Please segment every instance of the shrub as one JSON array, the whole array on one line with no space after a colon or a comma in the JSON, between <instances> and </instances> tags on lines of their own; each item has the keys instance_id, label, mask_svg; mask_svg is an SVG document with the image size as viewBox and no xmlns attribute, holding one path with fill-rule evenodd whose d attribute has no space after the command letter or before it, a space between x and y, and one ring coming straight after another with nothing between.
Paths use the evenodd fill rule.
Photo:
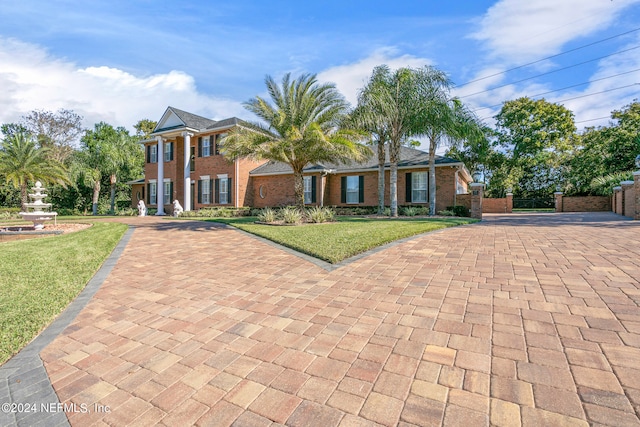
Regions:
<instances>
[{"instance_id":1,"label":"shrub","mask_svg":"<svg viewBox=\"0 0 640 427\"><path fill-rule=\"evenodd\" d=\"M446 210L454 212L455 216L462 217L469 217L470 215L469 209L464 206L458 205L454 206L450 206L446 207Z\"/></svg>"},{"instance_id":2,"label":"shrub","mask_svg":"<svg viewBox=\"0 0 640 427\"><path fill-rule=\"evenodd\" d=\"M383 212L384 216L391 216L391 208L389 207L385 207Z\"/></svg>"},{"instance_id":3,"label":"shrub","mask_svg":"<svg viewBox=\"0 0 640 427\"><path fill-rule=\"evenodd\" d=\"M335 214L333 210L329 208L325 207L314 207L307 210L307 216L310 222L315 223L320 223L332 221L335 219Z\"/></svg>"},{"instance_id":4,"label":"shrub","mask_svg":"<svg viewBox=\"0 0 640 427\"><path fill-rule=\"evenodd\" d=\"M276 221L278 217L276 211L268 207L261 210L260 211L257 216L258 217L258 221L266 223L272 223Z\"/></svg>"},{"instance_id":5,"label":"shrub","mask_svg":"<svg viewBox=\"0 0 640 427\"><path fill-rule=\"evenodd\" d=\"M116 215L121 216L137 216L138 214L138 210L130 207L126 207L128 208L121 208L117 210Z\"/></svg>"},{"instance_id":6,"label":"shrub","mask_svg":"<svg viewBox=\"0 0 640 427\"><path fill-rule=\"evenodd\" d=\"M451 210L443 210L438 212L438 215L443 216L456 216L455 212Z\"/></svg>"},{"instance_id":7,"label":"shrub","mask_svg":"<svg viewBox=\"0 0 640 427\"><path fill-rule=\"evenodd\" d=\"M416 216L418 213L418 208L412 206L408 206L401 209L401 211L402 215L412 217L412 216Z\"/></svg>"},{"instance_id":8,"label":"shrub","mask_svg":"<svg viewBox=\"0 0 640 427\"><path fill-rule=\"evenodd\" d=\"M285 207L281 209L280 214L281 217L286 224L296 224L301 222L303 216L301 211L295 207Z\"/></svg>"}]
</instances>

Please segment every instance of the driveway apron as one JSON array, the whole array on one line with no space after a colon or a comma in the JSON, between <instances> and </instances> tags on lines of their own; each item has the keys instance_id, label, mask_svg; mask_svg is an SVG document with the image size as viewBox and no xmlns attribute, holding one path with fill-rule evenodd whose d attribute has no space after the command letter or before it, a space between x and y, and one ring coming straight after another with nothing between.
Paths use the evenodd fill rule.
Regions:
<instances>
[{"instance_id":1,"label":"driveway apron","mask_svg":"<svg viewBox=\"0 0 640 427\"><path fill-rule=\"evenodd\" d=\"M593 214L488 215L481 223L423 235L328 271L308 261L225 226L201 222L139 220L123 254L99 290L71 324L39 355L71 425L229 425L268 426L449 425L498 426L583 425L640 426L640 224L609 213Z\"/></svg>"}]
</instances>

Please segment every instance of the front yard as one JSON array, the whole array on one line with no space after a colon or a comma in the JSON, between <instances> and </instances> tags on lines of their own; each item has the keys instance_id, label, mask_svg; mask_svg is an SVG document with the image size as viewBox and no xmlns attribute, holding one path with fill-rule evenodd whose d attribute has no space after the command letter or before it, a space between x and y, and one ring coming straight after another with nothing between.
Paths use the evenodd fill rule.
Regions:
<instances>
[{"instance_id":1,"label":"front yard","mask_svg":"<svg viewBox=\"0 0 640 427\"><path fill-rule=\"evenodd\" d=\"M59 236L0 243L0 365L28 343L45 327L60 314L85 286L115 247L127 228L126 224L110 223L96 223L88 229Z\"/></svg>"},{"instance_id":2,"label":"front yard","mask_svg":"<svg viewBox=\"0 0 640 427\"><path fill-rule=\"evenodd\" d=\"M246 217L242 218L214 218L209 221L222 222L275 242L298 251L331 263L337 263L345 259L390 242L415 235L449 227L477 222L475 219L454 217L448 218L420 218L406 217L395 219L351 217L339 217L337 222L296 226L278 226L255 224L256 217Z\"/></svg>"}]
</instances>

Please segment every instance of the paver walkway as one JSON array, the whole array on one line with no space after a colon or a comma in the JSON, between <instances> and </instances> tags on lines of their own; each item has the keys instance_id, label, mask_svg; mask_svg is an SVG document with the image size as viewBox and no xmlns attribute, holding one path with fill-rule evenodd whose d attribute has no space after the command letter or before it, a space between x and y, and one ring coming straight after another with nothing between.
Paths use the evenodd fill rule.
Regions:
<instances>
[{"instance_id":1,"label":"paver walkway","mask_svg":"<svg viewBox=\"0 0 640 427\"><path fill-rule=\"evenodd\" d=\"M67 412L71 425L211 425L268 426L448 425L499 426L581 425L640 426L640 224L611 214L490 215L480 224L444 230L394 246L330 272L304 260L228 228L207 223L140 221L114 270L74 322L40 354L60 402L89 408Z\"/></svg>"}]
</instances>

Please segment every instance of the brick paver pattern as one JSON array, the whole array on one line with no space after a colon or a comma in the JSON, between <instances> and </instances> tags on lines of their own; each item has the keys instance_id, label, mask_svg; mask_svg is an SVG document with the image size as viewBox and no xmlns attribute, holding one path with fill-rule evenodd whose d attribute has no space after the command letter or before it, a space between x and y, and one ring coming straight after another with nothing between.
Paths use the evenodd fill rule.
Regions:
<instances>
[{"instance_id":1,"label":"brick paver pattern","mask_svg":"<svg viewBox=\"0 0 640 427\"><path fill-rule=\"evenodd\" d=\"M68 413L71 425L184 425L289 426L432 425L502 426L581 425L639 426L640 406L640 224L610 215L596 221L584 221L585 215L488 217L482 223L429 234L384 250L330 272L304 260L228 228L209 223L148 220L140 221L121 259L94 298L67 329L40 354L61 403L87 404L90 410Z\"/></svg>"}]
</instances>

